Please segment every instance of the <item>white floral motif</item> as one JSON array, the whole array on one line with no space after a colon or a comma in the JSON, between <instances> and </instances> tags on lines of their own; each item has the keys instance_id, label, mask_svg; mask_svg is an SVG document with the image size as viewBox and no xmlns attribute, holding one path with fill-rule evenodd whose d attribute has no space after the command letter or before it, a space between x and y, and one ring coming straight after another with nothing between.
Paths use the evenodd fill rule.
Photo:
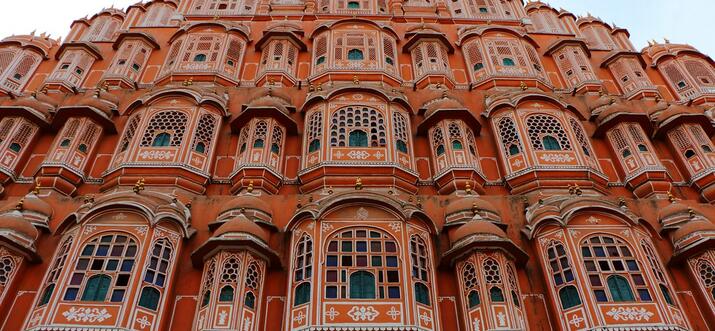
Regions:
<instances>
[{"instance_id":1,"label":"white floral motif","mask_svg":"<svg viewBox=\"0 0 715 331\"><path fill-rule=\"evenodd\" d=\"M219 318L218 323L220 325L225 325L227 321L226 320L228 316L228 313L224 310L223 310L218 314Z\"/></svg>"},{"instance_id":2,"label":"white floral motif","mask_svg":"<svg viewBox=\"0 0 715 331\"><path fill-rule=\"evenodd\" d=\"M600 219L596 217L592 216L591 216L586 219L586 221L587 223L592 224L598 224L600 221Z\"/></svg>"},{"instance_id":3,"label":"white floral motif","mask_svg":"<svg viewBox=\"0 0 715 331\"><path fill-rule=\"evenodd\" d=\"M137 226L135 229L136 233L143 237L144 236L145 236L148 230L148 227L144 226Z\"/></svg>"},{"instance_id":4,"label":"white floral motif","mask_svg":"<svg viewBox=\"0 0 715 331\"><path fill-rule=\"evenodd\" d=\"M397 310L393 305L390 310L387 313L387 315L391 317L393 321L397 319L397 317L401 315L401 312Z\"/></svg>"},{"instance_id":5,"label":"white floral motif","mask_svg":"<svg viewBox=\"0 0 715 331\"><path fill-rule=\"evenodd\" d=\"M174 153L170 151L144 151L138 154L143 159L163 159L168 160L174 157Z\"/></svg>"},{"instance_id":6,"label":"white floral motif","mask_svg":"<svg viewBox=\"0 0 715 331\"><path fill-rule=\"evenodd\" d=\"M142 316L142 318L137 318L136 321L140 326L140 327L142 330L146 328L147 326L151 326L151 322L148 320L147 316Z\"/></svg>"},{"instance_id":7,"label":"white floral motif","mask_svg":"<svg viewBox=\"0 0 715 331\"><path fill-rule=\"evenodd\" d=\"M303 321L306 317L303 312L304 311L300 311L293 319L293 321L300 323L298 324L303 324Z\"/></svg>"},{"instance_id":8,"label":"white floral motif","mask_svg":"<svg viewBox=\"0 0 715 331\"><path fill-rule=\"evenodd\" d=\"M321 231L323 232L327 232L333 229L333 226L329 223L322 223L321 226Z\"/></svg>"},{"instance_id":9,"label":"white floral motif","mask_svg":"<svg viewBox=\"0 0 715 331\"><path fill-rule=\"evenodd\" d=\"M347 314L355 321L373 321L380 313L371 306L366 307L362 306L358 307L359 306L353 306Z\"/></svg>"},{"instance_id":10,"label":"white floral motif","mask_svg":"<svg viewBox=\"0 0 715 331\"><path fill-rule=\"evenodd\" d=\"M106 309L92 308L78 308L72 307L67 311L63 312L62 314L66 319L67 321L88 322L102 322L107 319L112 317Z\"/></svg>"},{"instance_id":11,"label":"white floral motif","mask_svg":"<svg viewBox=\"0 0 715 331\"><path fill-rule=\"evenodd\" d=\"M427 312L423 312L419 317L419 320L423 322L424 325L428 326L431 324L432 320L433 319L429 316L428 316Z\"/></svg>"},{"instance_id":12,"label":"white floral motif","mask_svg":"<svg viewBox=\"0 0 715 331\"><path fill-rule=\"evenodd\" d=\"M401 231L402 227L402 224L399 222L393 222L389 224L390 228L395 232L397 232Z\"/></svg>"},{"instance_id":13,"label":"white floral motif","mask_svg":"<svg viewBox=\"0 0 715 331\"><path fill-rule=\"evenodd\" d=\"M362 160L366 159L370 157L370 153L369 153L365 151L356 151L354 150L347 153L347 156L351 158L352 159L358 159Z\"/></svg>"},{"instance_id":14,"label":"white floral motif","mask_svg":"<svg viewBox=\"0 0 715 331\"><path fill-rule=\"evenodd\" d=\"M361 207L357 210L357 214L356 216L358 220L365 220L369 217L369 213L368 212L365 208Z\"/></svg>"},{"instance_id":15,"label":"white floral motif","mask_svg":"<svg viewBox=\"0 0 715 331\"><path fill-rule=\"evenodd\" d=\"M341 314L337 311L336 311L334 307L331 307L330 310L327 311L323 314L326 316L332 321L334 320L336 316L340 315Z\"/></svg>"},{"instance_id":16,"label":"white floral motif","mask_svg":"<svg viewBox=\"0 0 715 331\"><path fill-rule=\"evenodd\" d=\"M30 321L29 325L32 326L37 325L40 321L42 317L41 311L40 313L39 311L35 313Z\"/></svg>"},{"instance_id":17,"label":"white floral motif","mask_svg":"<svg viewBox=\"0 0 715 331\"><path fill-rule=\"evenodd\" d=\"M580 325L584 320L584 318L577 315L578 314L573 314L571 319L570 319L568 323L571 325L573 325L578 328Z\"/></svg>"},{"instance_id":18,"label":"white floral motif","mask_svg":"<svg viewBox=\"0 0 715 331\"><path fill-rule=\"evenodd\" d=\"M497 314L497 318L498 320L499 326L505 326L506 324L506 314L505 316L504 312L500 312Z\"/></svg>"},{"instance_id":19,"label":"white floral motif","mask_svg":"<svg viewBox=\"0 0 715 331\"><path fill-rule=\"evenodd\" d=\"M476 317L473 321L474 329L474 331L480 331L481 329L481 324L479 319L477 318Z\"/></svg>"},{"instance_id":20,"label":"white floral motif","mask_svg":"<svg viewBox=\"0 0 715 331\"><path fill-rule=\"evenodd\" d=\"M621 307L615 308L615 307L606 313L606 314L612 317L616 321L620 320L627 321L639 321L643 320L647 321L655 314L649 311L644 308L640 307Z\"/></svg>"},{"instance_id":21,"label":"white floral motif","mask_svg":"<svg viewBox=\"0 0 715 331\"><path fill-rule=\"evenodd\" d=\"M96 229L97 227L93 225L89 225L84 228L83 234L87 235L93 233Z\"/></svg>"},{"instance_id":22,"label":"white floral motif","mask_svg":"<svg viewBox=\"0 0 715 331\"><path fill-rule=\"evenodd\" d=\"M571 155L565 154L542 154L540 158L542 160L548 162L553 162L564 163L569 162L574 160L574 159Z\"/></svg>"},{"instance_id":23,"label":"white floral motif","mask_svg":"<svg viewBox=\"0 0 715 331\"><path fill-rule=\"evenodd\" d=\"M252 319L250 317L246 317L244 320L243 330L245 331L249 331L252 324Z\"/></svg>"}]
</instances>

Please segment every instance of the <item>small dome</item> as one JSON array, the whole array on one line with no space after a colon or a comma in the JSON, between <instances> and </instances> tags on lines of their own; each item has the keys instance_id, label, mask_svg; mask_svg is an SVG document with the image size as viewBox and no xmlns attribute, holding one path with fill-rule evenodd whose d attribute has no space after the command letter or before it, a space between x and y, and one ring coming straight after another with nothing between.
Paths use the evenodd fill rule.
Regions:
<instances>
[{"instance_id":1,"label":"small dome","mask_svg":"<svg viewBox=\"0 0 715 331\"><path fill-rule=\"evenodd\" d=\"M691 207L681 203L673 201L673 202L662 208L659 212L659 216L658 216L661 220L684 214L688 214L695 209Z\"/></svg>"},{"instance_id":2,"label":"small dome","mask_svg":"<svg viewBox=\"0 0 715 331\"><path fill-rule=\"evenodd\" d=\"M666 109L662 111L656 116L656 120L659 124L664 122L676 116L681 115L690 115L688 114L696 115L700 115L703 113L699 109L685 106L673 103L669 105Z\"/></svg>"},{"instance_id":3,"label":"small dome","mask_svg":"<svg viewBox=\"0 0 715 331\"><path fill-rule=\"evenodd\" d=\"M450 241L453 246L460 241L473 235L490 235L498 237L504 239L509 240L505 232L492 222L484 221L471 221L461 226L451 233L450 237Z\"/></svg>"},{"instance_id":4,"label":"small dome","mask_svg":"<svg viewBox=\"0 0 715 331\"><path fill-rule=\"evenodd\" d=\"M25 210L35 212L45 216L50 217L53 213L53 209L50 204L49 204L33 193L30 193L23 198L22 210Z\"/></svg>"},{"instance_id":5,"label":"small dome","mask_svg":"<svg viewBox=\"0 0 715 331\"><path fill-rule=\"evenodd\" d=\"M257 197L253 196L243 195L244 196L239 196L231 200L225 204L221 212L221 214L225 213L232 210L243 209L248 209L257 210L272 216L272 208L265 202Z\"/></svg>"},{"instance_id":6,"label":"small dome","mask_svg":"<svg viewBox=\"0 0 715 331\"><path fill-rule=\"evenodd\" d=\"M21 213L18 211L11 211L0 216L0 229L9 230L16 233L33 240L38 237L38 232L35 228L29 221L25 220Z\"/></svg>"},{"instance_id":7,"label":"small dome","mask_svg":"<svg viewBox=\"0 0 715 331\"><path fill-rule=\"evenodd\" d=\"M461 212L469 211L470 213L476 209L476 211L485 211L491 213L498 214L495 207L490 203L482 199L478 198L463 198L451 202L445 209L445 215L449 215Z\"/></svg>"},{"instance_id":8,"label":"small dome","mask_svg":"<svg viewBox=\"0 0 715 331\"><path fill-rule=\"evenodd\" d=\"M247 234L257 238L264 242L268 243L269 236L260 226L253 222L249 220L243 215L240 215L236 217L223 224L214 232L213 237L220 237L224 235L237 234Z\"/></svg>"},{"instance_id":9,"label":"small dome","mask_svg":"<svg viewBox=\"0 0 715 331\"><path fill-rule=\"evenodd\" d=\"M599 98L587 103L591 112L592 116L596 116L605 110L605 108L615 103L617 99L607 94L602 94Z\"/></svg>"},{"instance_id":10,"label":"small dome","mask_svg":"<svg viewBox=\"0 0 715 331\"><path fill-rule=\"evenodd\" d=\"M715 231L715 224L708 220L704 220L690 221L686 223L673 233L673 242L677 243L679 241L683 240L688 236L697 232L701 232L706 231L710 232Z\"/></svg>"}]
</instances>

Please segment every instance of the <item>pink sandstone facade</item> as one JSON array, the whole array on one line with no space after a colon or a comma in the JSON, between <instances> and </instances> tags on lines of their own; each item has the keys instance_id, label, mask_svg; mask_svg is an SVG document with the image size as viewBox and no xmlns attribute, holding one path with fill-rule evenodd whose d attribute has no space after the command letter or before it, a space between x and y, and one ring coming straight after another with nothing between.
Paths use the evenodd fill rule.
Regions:
<instances>
[{"instance_id":1,"label":"pink sandstone facade","mask_svg":"<svg viewBox=\"0 0 715 331\"><path fill-rule=\"evenodd\" d=\"M0 41L0 323L1 330L244 330L435 330L715 330L715 145L715 62L690 45L652 42L640 51L630 43L628 30L540 3L507 0L153 0L119 10L111 8L73 22L68 37L58 41L43 35L10 36Z\"/></svg>"}]
</instances>

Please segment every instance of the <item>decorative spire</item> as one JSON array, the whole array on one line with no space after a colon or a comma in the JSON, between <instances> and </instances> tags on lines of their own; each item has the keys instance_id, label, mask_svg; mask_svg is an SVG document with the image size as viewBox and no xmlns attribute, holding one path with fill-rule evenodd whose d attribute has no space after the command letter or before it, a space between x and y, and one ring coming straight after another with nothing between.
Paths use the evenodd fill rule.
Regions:
<instances>
[{"instance_id":1,"label":"decorative spire","mask_svg":"<svg viewBox=\"0 0 715 331\"><path fill-rule=\"evenodd\" d=\"M15 207L15 209L19 211L23 209L24 199L25 198L23 198L19 200Z\"/></svg>"},{"instance_id":2,"label":"decorative spire","mask_svg":"<svg viewBox=\"0 0 715 331\"><path fill-rule=\"evenodd\" d=\"M360 190L364 187L363 186L362 182L361 177L357 177L355 182L354 186L356 190Z\"/></svg>"},{"instance_id":3,"label":"decorative spire","mask_svg":"<svg viewBox=\"0 0 715 331\"><path fill-rule=\"evenodd\" d=\"M247 192L249 193L252 193L254 189L254 182L255 181L251 180L250 179L249 184L247 188Z\"/></svg>"}]
</instances>

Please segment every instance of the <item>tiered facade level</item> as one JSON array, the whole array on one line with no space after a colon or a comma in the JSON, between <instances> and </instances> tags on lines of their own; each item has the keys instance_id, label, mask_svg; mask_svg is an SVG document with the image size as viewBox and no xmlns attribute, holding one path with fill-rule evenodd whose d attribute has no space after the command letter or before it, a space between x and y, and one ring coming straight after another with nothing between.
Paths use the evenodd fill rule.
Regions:
<instances>
[{"instance_id":1,"label":"tiered facade level","mask_svg":"<svg viewBox=\"0 0 715 331\"><path fill-rule=\"evenodd\" d=\"M652 42L640 52L631 44L627 30L540 3L510 0L157 0L134 5L125 10L110 9L74 22L64 42L41 35L11 36L0 41L0 195L0 330L242 330L434 330L715 330L715 145L715 67L712 59L688 45Z\"/></svg>"}]
</instances>

